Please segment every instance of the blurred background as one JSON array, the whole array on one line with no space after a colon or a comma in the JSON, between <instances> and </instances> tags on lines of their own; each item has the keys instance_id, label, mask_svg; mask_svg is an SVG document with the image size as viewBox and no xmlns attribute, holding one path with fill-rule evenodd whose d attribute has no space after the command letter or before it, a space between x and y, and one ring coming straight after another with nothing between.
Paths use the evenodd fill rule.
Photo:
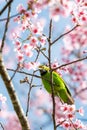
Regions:
<instances>
[{"instance_id":1,"label":"blurred background","mask_svg":"<svg viewBox=\"0 0 87 130\"><path fill-rule=\"evenodd\" d=\"M52 130L53 128L51 113L52 107L52 103L50 95L44 89L42 85L41 79L37 78L38 77L33 77L32 85L36 87L32 87L30 94L29 112L28 113L29 121L31 126L31 130ZM86 36L87 32L87 27L80 28L80 27L70 33L66 35L60 39L52 45L51 60L52 64L58 66L71 61L84 57L87 55L86 53L82 53L87 49L87 40ZM69 87L73 97L74 97L76 109L83 107L84 111L84 116L80 116L77 112L76 118L79 119L85 124L87 123L87 64L86 66L87 62L85 59L84 61L80 62L61 68L59 71ZM12 33L17 30L20 25L20 23L14 22L14 17L10 19L8 30L5 42L4 51L3 50L4 61L6 68L16 70L18 64L17 53L15 50L16 49L15 45L14 40L12 37ZM7 99L5 104L0 104L2 112L0 115L0 121L3 125L5 129L6 130L10 128L15 128L12 130L20 130L20 125L19 125L14 112L13 107L6 89L2 80L0 76L0 94L3 94ZM27 83L20 83L20 80L23 81L27 75L28 78L30 82L32 78L32 77L28 75L22 73L16 73L13 79L12 80L17 94L20 100L22 106L26 114L27 107L27 103L28 95L30 89L30 85ZM60 14L59 16L59 20L57 21L53 20L52 33L52 41L53 41L59 36L62 34L75 26L71 19L71 15L64 16ZM44 24L43 34L48 37L49 31L49 25L50 21L49 14L49 9L50 8L46 7L38 14L37 18L33 19L33 23L34 22L38 19ZM11 12L11 16L14 16L18 14L17 9L18 4L22 3L25 8L27 9L27 2L29 1L19 0L21 1L16 0L12 2ZM0 40L1 42L3 36L5 24L6 22L5 18L7 17L7 8L2 15L0 17ZM45 63L48 64L47 62L48 62L44 55L40 54L37 61L41 64ZM34 62L37 56L37 52L33 49L33 56L27 59L25 57L25 61L27 60L30 62ZM43 46L42 45L43 53L48 56L48 45L47 41L43 48ZM23 31L25 32L21 32L20 37L24 40L29 35L27 31ZM0 0L0 10L3 8L6 3L6 1L4 0ZM33 70L29 70L25 68L24 67L23 71L33 75ZM14 72L8 70L9 76L10 74L11 78ZM59 127L58 128L58 129L63 130L63 128ZM39 75L38 71L34 74ZM2 130L1 126L0 130Z\"/></svg>"}]
</instances>

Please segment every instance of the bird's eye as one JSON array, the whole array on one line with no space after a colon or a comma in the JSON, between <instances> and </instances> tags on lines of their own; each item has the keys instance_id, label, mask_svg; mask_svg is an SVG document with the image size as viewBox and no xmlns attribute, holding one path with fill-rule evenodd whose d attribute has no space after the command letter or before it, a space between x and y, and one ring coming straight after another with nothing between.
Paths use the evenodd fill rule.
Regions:
<instances>
[{"instance_id":1,"label":"bird's eye","mask_svg":"<svg viewBox=\"0 0 87 130\"><path fill-rule=\"evenodd\" d=\"M40 70L41 75L43 75L47 73L47 70Z\"/></svg>"}]
</instances>

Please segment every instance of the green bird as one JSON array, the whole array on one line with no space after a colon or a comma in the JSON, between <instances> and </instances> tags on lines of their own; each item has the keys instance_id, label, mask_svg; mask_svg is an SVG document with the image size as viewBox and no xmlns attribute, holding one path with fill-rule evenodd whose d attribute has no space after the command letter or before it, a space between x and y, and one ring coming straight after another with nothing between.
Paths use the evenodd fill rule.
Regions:
<instances>
[{"instance_id":1,"label":"green bird","mask_svg":"<svg viewBox=\"0 0 87 130\"><path fill-rule=\"evenodd\" d=\"M53 80L52 84L54 88L54 96L58 96L62 103L66 103L71 105L74 104L74 101L68 88L66 84L59 74L57 72L53 71L52 72L52 82ZM44 65L40 66L39 67L40 73L42 81L43 84L45 89L46 89L48 93L52 94L52 92L50 78L51 74L50 76L50 71L49 67L48 67Z\"/></svg>"}]
</instances>

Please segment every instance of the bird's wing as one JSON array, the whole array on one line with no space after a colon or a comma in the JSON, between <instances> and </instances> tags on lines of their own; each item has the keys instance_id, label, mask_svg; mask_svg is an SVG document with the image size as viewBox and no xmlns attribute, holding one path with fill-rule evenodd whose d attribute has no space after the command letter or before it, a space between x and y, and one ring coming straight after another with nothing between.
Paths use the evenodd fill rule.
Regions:
<instances>
[{"instance_id":1,"label":"bird's wing","mask_svg":"<svg viewBox=\"0 0 87 130\"><path fill-rule=\"evenodd\" d=\"M61 86L65 86L64 87L67 91L70 96L71 96L71 94L65 82L61 76L56 72L53 72L55 83L56 81L56 86L57 84L60 88L60 84ZM63 88L62 87L62 89L63 89Z\"/></svg>"}]
</instances>

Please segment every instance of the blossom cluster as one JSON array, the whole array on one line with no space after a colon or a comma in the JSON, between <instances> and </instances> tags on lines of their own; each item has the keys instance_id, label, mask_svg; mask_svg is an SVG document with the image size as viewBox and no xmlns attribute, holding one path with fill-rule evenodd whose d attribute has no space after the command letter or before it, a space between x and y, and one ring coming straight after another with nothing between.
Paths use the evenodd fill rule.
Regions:
<instances>
[{"instance_id":1,"label":"blossom cluster","mask_svg":"<svg viewBox=\"0 0 87 130\"><path fill-rule=\"evenodd\" d=\"M71 15L72 16L72 20L75 24L79 24L82 25L86 23L87 25L87 2L84 0L73 0L75 1L71 0L49 0L51 1L45 0L41 1L39 0L36 2L37 1L33 2L32 0L31 1L29 0L28 3L30 7L33 7L31 8L38 12L41 12L41 10L47 7L49 8L49 12L50 18L54 19L56 22L56 20L58 21L60 17L60 16L64 16L66 17Z\"/></svg>"},{"instance_id":2,"label":"blossom cluster","mask_svg":"<svg viewBox=\"0 0 87 130\"><path fill-rule=\"evenodd\" d=\"M82 107L77 110L76 111L75 105L61 104L56 103L56 121L58 125L59 126L60 126L67 130L75 129L79 129L82 130L80 129L86 130L87 128L87 126L84 125L81 121L82 120L78 120L75 115L76 115L76 112L80 112L79 113L82 117L84 114L83 108ZM60 114L61 112L61 116Z\"/></svg>"},{"instance_id":3,"label":"blossom cluster","mask_svg":"<svg viewBox=\"0 0 87 130\"><path fill-rule=\"evenodd\" d=\"M85 55L86 54L85 49L86 51L87 45L87 37L86 39L87 32L87 28L85 25L83 28L79 26L80 27L78 27L70 33L63 38L64 44L64 45L61 52L63 56L62 60L63 60L64 63L68 63L73 60L72 59L72 58L76 60L77 59ZM87 102L87 100L86 96L82 96L85 94L87 94L87 90L86 83L87 77L86 79L87 75L87 72L86 65L85 61L80 61L82 62L75 63L75 65L68 66L67 69L69 74L71 74L71 76L69 80L70 82L72 81L74 82L70 83L73 88L74 88L75 94L77 96L85 103ZM84 53L85 51L85 54Z\"/></svg>"},{"instance_id":4,"label":"blossom cluster","mask_svg":"<svg viewBox=\"0 0 87 130\"><path fill-rule=\"evenodd\" d=\"M36 69L39 64L38 62L34 62L30 58L34 56L34 51L38 52L40 48L41 49L42 49L46 43L46 37L43 35L44 23L45 25L44 20L38 19L37 18L37 12L33 11L35 12L28 10L30 11L26 11L22 4L20 4L17 8L18 12L22 14L21 15L15 18L14 21L17 22L18 22L19 26L18 28L14 29L12 34L15 47L15 49L17 56L18 62L23 63L24 60L27 59L27 62L23 64L24 68L26 68L30 70L31 69ZM26 35L28 36L24 39L23 35L22 37L21 34L22 32L22 35L28 34ZM29 61L31 60L31 62Z\"/></svg>"},{"instance_id":5,"label":"blossom cluster","mask_svg":"<svg viewBox=\"0 0 87 130\"><path fill-rule=\"evenodd\" d=\"M39 19L39 13L43 12L41 11L48 8L50 17L51 18L55 20L57 20L61 17L59 16L66 16L64 17L70 16L74 17L72 18L75 23L76 24L80 25L80 23L84 25L85 23L86 25L87 9L87 5L86 1L82 0L76 0L72 1L68 0L49 0L51 1L45 0L42 1L38 0L39 1L28 0L27 3L27 11L25 8L22 4L19 4L17 7L17 11L21 14L15 18L14 21L18 23L20 25L16 28L15 28L12 34L14 43L15 45L15 49L17 56L18 62L22 62L26 60L24 59L28 59L30 60L26 63L24 65L25 68L30 69L37 68L38 64L39 63L30 62L31 58L34 56L35 50L42 49L46 43L47 38L46 37L43 33L45 24L45 19ZM71 51L73 47L77 47L77 49L79 45L74 44L74 41L76 44L75 38L79 43L79 40L82 40L82 45L83 44L87 43L86 42L85 34L84 34L82 39L81 39L76 38L78 34L74 32L74 34L71 34L71 37L76 37L72 39L75 40L71 42L73 42L73 46L69 48L71 49L70 51L68 49L67 53L68 53ZM26 33L27 35L27 37L25 39L24 37ZM77 31L81 32L80 29L77 29ZM85 33L85 28L84 31L83 29L84 33ZM85 43L83 43L84 40Z\"/></svg>"},{"instance_id":6,"label":"blossom cluster","mask_svg":"<svg viewBox=\"0 0 87 130\"><path fill-rule=\"evenodd\" d=\"M74 0L76 1L73 9L71 13L72 13L73 19L72 17L73 22L78 24L81 25L87 24L87 1L85 0Z\"/></svg>"},{"instance_id":7,"label":"blossom cluster","mask_svg":"<svg viewBox=\"0 0 87 130\"><path fill-rule=\"evenodd\" d=\"M77 116L77 112L80 116L84 116L84 112L83 107L81 107L78 109L76 109L75 104L71 105L65 104L67 103L62 104L57 96L56 98L55 96L55 114L56 126L59 127L64 128L66 130L72 130L74 129L85 130L87 129L87 125L83 124L84 123L75 116ZM32 108L35 107L34 110L34 112L36 112L35 114L41 117L42 116L46 113L48 115L52 114L53 110L52 112L52 101L51 96L47 93L44 92L44 90L38 90L35 97L37 97L33 100L32 101L31 106ZM44 95L44 99L43 97Z\"/></svg>"},{"instance_id":8,"label":"blossom cluster","mask_svg":"<svg viewBox=\"0 0 87 130\"><path fill-rule=\"evenodd\" d=\"M83 50L84 52L87 45L87 37L86 39L87 33L87 28L85 25L84 27L78 26L77 28L63 38L64 43L64 47L62 51L63 51L63 54L67 55L71 55L69 54L73 52L74 49L74 51L78 51L80 48L81 50L80 54L84 53L83 52ZM66 31L71 30L69 29L71 28L67 27Z\"/></svg>"},{"instance_id":9,"label":"blossom cluster","mask_svg":"<svg viewBox=\"0 0 87 130\"><path fill-rule=\"evenodd\" d=\"M38 58L40 52L44 50L44 46L46 45L47 39L49 42L49 40L44 34L45 20L47 19L39 19L39 14L43 11L41 10L47 9L49 17L47 18L52 19L57 22L61 17L62 16L66 18L70 16L75 25L79 25L79 27L75 29L75 30L64 37L64 46L62 50L63 58L62 60L65 62L70 62L69 57L71 58L73 57L78 58L81 56L82 52L87 52L84 50L87 46L87 27L85 26L87 23L87 1L85 0L27 0L27 9L21 4L17 5L17 10L20 15L18 15L15 19L14 17L14 22L17 22L19 26L15 28L12 34L14 44L15 48L15 53L16 51L18 61L22 67L23 67L29 70L34 69L34 70L39 66L39 62L33 59L36 53ZM69 130L75 128L75 129L79 129L86 130L87 126L83 124L80 120L76 119L76 115L77 111L81 116L84 113L82 108L81 108L77 110L74 105L61 104L58 98L55 98L55 117L57 126L63 127L65 129ZM70 74L74 75L72 76L70 81L77 82L79 82L79 88L74 88L75 92L75 94L79 96L82 100L87 102L86 96L85 98L84 95L87 95L87 89L85 80L87 76L87 72L86 65L82 62L83 63L76 64L76 67L68 68L69 74ZM39 108L39 112L37 111L36 110L37 114L42 114L46 112L46 114L53 114L52 107L52 100L53 99L49 98L48 94L41 92L42 93L38 92L36 96L36 100L34 97L34 102L31 102L31 106L37 107ZM10 125L10 129L17 130L21 130L21 127L17 118L13 113L9 118L8 122L5 126L7 130L8 130ZM0 95L0 100L1 104L5 103L6 99L1 93ZM57 66L58 68L58 64L55 60L55 62L51 64L51 65L54 70ZM60 70L58 69L54 71L58 72L61 76L61 70L67 71L66 70L66 68L61 68ZM0 113L1 114L5 115L6 113L3 114L2 110ZM46 105L47 107L49 109L46 109ZM7 54L6 52L5 51L3 52ZM42 106L44 105L45 107Z\"/></svg>"}]
</instances>

